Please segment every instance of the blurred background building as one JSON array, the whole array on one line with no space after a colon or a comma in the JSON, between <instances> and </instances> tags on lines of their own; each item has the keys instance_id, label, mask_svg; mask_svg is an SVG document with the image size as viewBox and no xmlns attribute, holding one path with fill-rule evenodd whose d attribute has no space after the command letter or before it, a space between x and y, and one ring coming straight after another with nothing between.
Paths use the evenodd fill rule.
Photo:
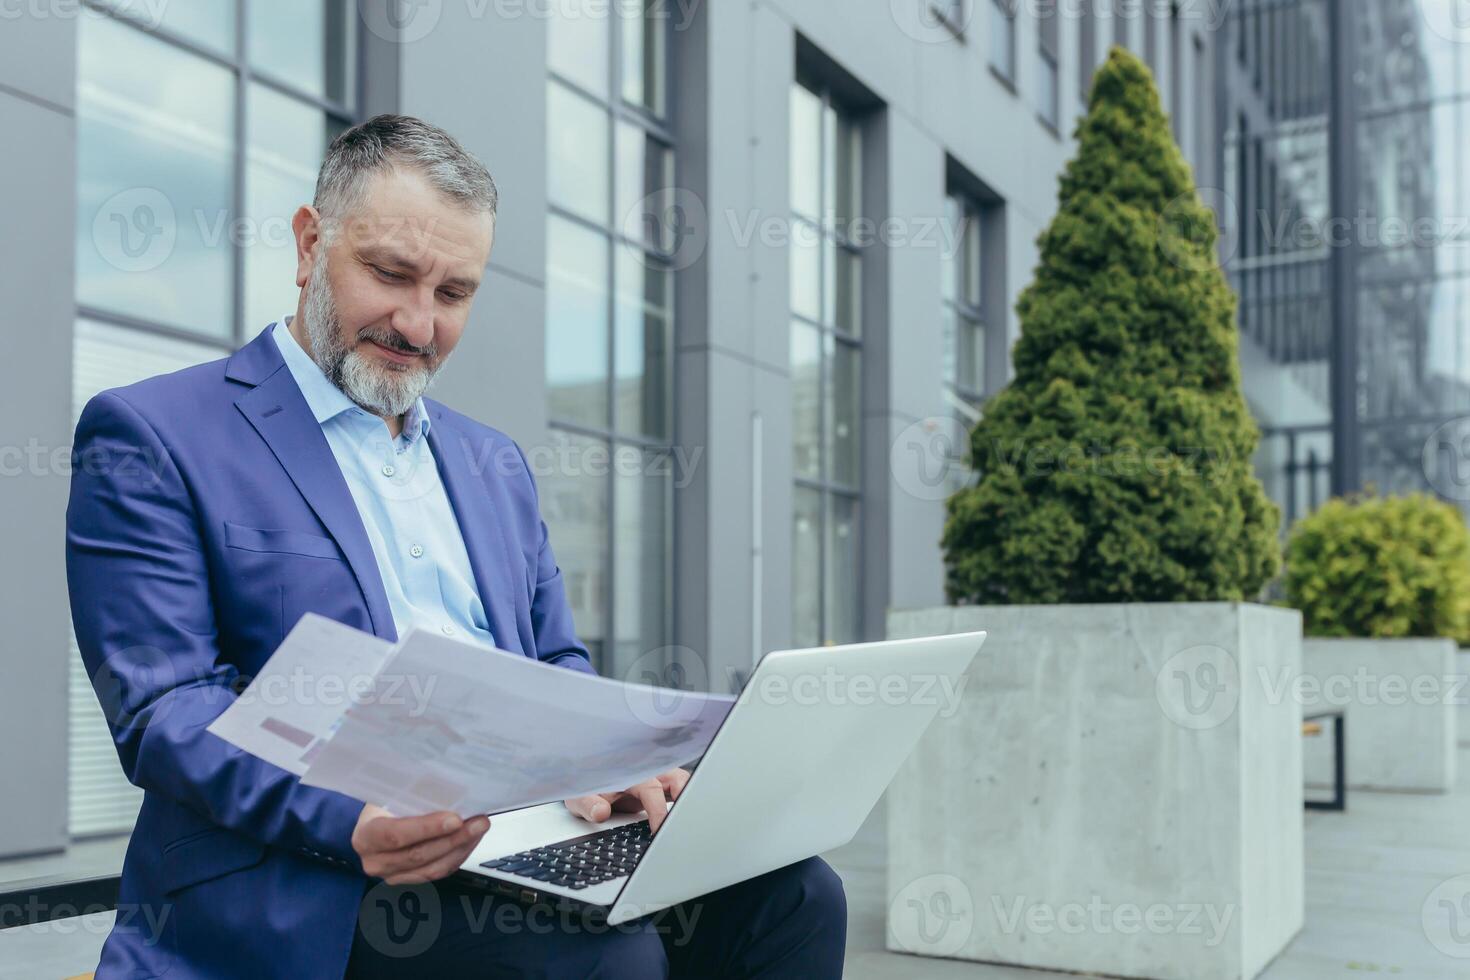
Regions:
<instances>
[{"instance_id":1,"label":"blurred background building","mask_svg":"<svg viewBox=\"0 0 1470 980\"><path fill-rule=\"evenodd\" d=\"M1373 486L1384 492L1431 491L1465 506L1470 499L1470 426L1470 326L1466 275L1470 272L1470 145L1470 21L1462 4L1434 0L1245 0L1232 6L1219 47L1224 182L1213 199L1226 230L1224 256L1239 299L1243 373L1250 402L1265 432L1258 469L1289 520L1304 515L1329 496Z\"/></svg>"}]
</instances>

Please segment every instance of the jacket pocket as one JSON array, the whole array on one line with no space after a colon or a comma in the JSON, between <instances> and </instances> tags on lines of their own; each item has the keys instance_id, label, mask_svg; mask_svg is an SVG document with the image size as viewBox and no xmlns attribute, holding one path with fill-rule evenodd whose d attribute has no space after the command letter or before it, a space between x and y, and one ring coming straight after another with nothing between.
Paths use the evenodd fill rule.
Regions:
<instances>
[{"instance_id":1,"label":"jacket pocket","mask_svg":"<svg viewBox=\"0 0 1470 980\"><path fill-rule=\"evenodd\" d=\"M224 525L226 546L230 548L255 552L285 554L338 560L342 560L343 556L331 538L294 530L254 528L226 521Z\"/></svg>"},{"instance_id":2,"label":"jacket pocket","mask_svg":"<svg viewBox=\"0 0 1470 980\"><path fill-rule=\"evenodd\" d=\"M162 878L166 895L199 883L259 864L265 858L266 844L223 828L213 828L202 832L191 834L166 846L162 854Z\"/></svg>"}]
</instances>

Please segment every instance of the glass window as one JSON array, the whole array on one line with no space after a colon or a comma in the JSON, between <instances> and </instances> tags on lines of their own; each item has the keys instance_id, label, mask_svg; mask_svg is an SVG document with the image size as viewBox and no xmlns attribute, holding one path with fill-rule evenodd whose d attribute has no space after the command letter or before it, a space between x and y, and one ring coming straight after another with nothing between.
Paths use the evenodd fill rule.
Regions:
<instances>
[{"instance_id":1,"label":"glass window","mask_svg":"<svg viewBox=\"0 0 1470 980\"><path fill-rule=\"evenodd\" d=\"M565 590L579 638L587 646L595 664L601 663L607 634L608 564L610 549L610 486L607 475L614 471L606 441L553 429L551 433L549 465L536 473L543 517L552 533L553 548L564 579Z\"/></svg>"},{"instance_id":2,"label":"glass window","mask_svg":"<svg viewBox=\"0 0 1470 980\"><path fill-rule=\"evenodd\" d=\"M312 96L340 104L350 102L348 81L353 75L352 64L354 7L350 0L292 0L288 2L247 2L249 59L254 69Z\"/></svg>"},{"instance_id":3,"label":"glass window","mask_svg":"<svg viewBox=\"0 0 1470 980\"><path fill-rule=\"evenodd\" d=\"M614 224L630 237L637 238L649 246L670 253L677 247L672 234L677 230L669 224L674 217L672 196L673 180L673 152L656 137L640 127L619 121L616 132Z\"/></svg>"},{"instance_id":4,"label":"glass window","mask_svg":"<svg viewBox=\"0 0 1470 980\"><path fill-rule=\"evenodd\" d=\"M579 590L573 608L578 634L594 653L594 665L605 675L622 677L641 656L667 645L672 617L672 440L674 276L670 265L682 219L674 197L676 152L672 136L660 120L666 109L668 11L651 0L621 0L616 4L577 0L552 6L549 33L550 76L547 82L549 185L546 363L550 424L557 438L592 440L612 457L614 465L589 475L613 520L565 530L548 517L548 526L566 579ZM596 547L561 547L566 533L599 536Z\"/></svg>"},{"instance_id":5,"label":"glass window","mask_svg":"<svg viewBox=\"0 0 1470 980\"><path fill-rule=\"evenodd\" d=\"M120 765L107 722L69 626L68 831L73 836L107 833L128 829L136 818L143 793L129 782ZM87 401L98 392L221 357L220 349L82 318L75 322L72 403L72 421L78 420Z\"/></svg>"},{"instance_id":6,"label":"glass window","mask_svg":"<svg viewBox=\"0 0 1470 980\"><path fill-rule=\"evenodd\" d=\"M611 42L606 0L562 0L551 8L555 14L548 19L548 64L551 71L597 96L607 98Z\"/></svg>"},{"instance_id":7,"label":"glass window","mask_svg":"<svg viewBox=\"0 0 1470 980\"><path fill-rule=\"evenodd\" d=\"M623 0L616 8L622 17L622 99L660 118L666 114L666 38L670 20L667 5L657 0Z\"/></svg>"},{"instance_id":8,"label":"glass window","mask_svg":"<svg viewBox=\"0 0 1470 980\"><path fill-rule=\"evenodd\" d=\"M549 197L553 204L600 224L606 224L610 219L608 156L610 122L606 109L558 84L551 84L547 94L547 117L549 148Z\"/></svg>"},{"instance_id":9,"label":"glass window","mask_svg":"<svg viewBox=\"0 0 1470 980\"><path fill-rule=\"evenodd\" d=\"M246 38L238 33L239 0L193 0L187 3L106 3L120 16L78 19L76 293L79 315L74 342L76 412L97 391L222 356L295 304L294 245L288 222L298 205L310 202L317 169L328 140L353 120L348 108L357 70L351 55L357 45L346 0L288 4L259 1L246 4ZM69 820L72 835L125 832L134 821L140 794L126 782L73 639L71 646ZM245 112L243 145L236 137L238 104ZM198 342L179 339L178 332L198 334Z\"/></svg>"},{"instance_id":10,"label":"glass window","mask_svg":"<svg viewBox=\"0 0 1470 980\"><path fill-rule=\"evenodd\" d=\"M248 333L262 328L281 315L294 310L297 291L295 285L296 251L291 219L298 208L312 202L318 168L330 141L346 127L317 108L284 95L263 85L252 83L247 94L247 125L245 207L247 237L239 241L244 253L245 329Z\"/></svg>"},{"instance_id":11,"label":"glass window","mask_svg":"<svg viewBox=\"0 0 1470 980\"><path fill-rule=\"evenodd\" d=\"M954 395L978 409L985 390L986 310L982 287L984 275L983 237L984 209L971 195L957 192L949 196L946 210L947 218L952 224L955 245L952 254L946 257L941 283L946 341L946 384Z\"/></svg>"},{"instance_id":12,"label":"glass window","mask_svg":"<svg viewBox=\"0 0 1470 980\"><path fill-rule=\"evenodd\" d=\"M821 331L814 325L797 320L792 323L790 350L793 421L793 460L795 476L819 481L822 473L821 458L822 422Z\"/></svg>"},{"instance_id":13,"label":"glass window","mask_svg":"<svg viewBox=\"0 0 1470 980\"><path fill-rule=\"evenodd\" d=\"M832 581L824 593L826 630L826 642L839 644L856 642L862 638L858 610L861 564L858 549L858 500L851 496L836 494L829 496L829 512L826 519L825 564Z\"/></svg>"},{"instance_id":14,"label":"glass window","mask_svg":"<svg viewBox=\"0 0 1470 980\"><path fill-rule=\"evenodd\" d=\"M650 449L626 445L618 447L613 498L616 518L613 537L615 560L613 593L616 607L613 619L617 635L616 664L623 670L644 654L667 645L668 610L670 606L670 577L668 557L672 547L668 524L671 512L669 475L673 456L668 448Z\"/></svg>"},{"instance_id":15,"label":"glass window","mask_svg":"<svg viewBox=\"0 0 1470 980\"><path fill-rule=\"evenodd\" d=\"M1059 98L1058 67L1055 60L1044 52L1040 52L1037 61L1038 68L1037 111L1041 118L1053 129L1057 129L1059 125Z\"/></svg>"},{"instance_id":16,"label":"glass window","mask_svg":"<svg viewBox=\"0 0 1470 980\"><path fill-rule=\"evenodd\" d=\"M98 4L116 12L121 16L146 26L156 26L180 37L223 54L232 54L236 46L237 0L196 0L186 3L145 3L138 0L103 0Z\"/></svg>"},{"instance_id":17,"label":"glass window","mask_svg":"<svg viewBox=\"0 0 1470 980\"><path fill-rule=\"evenodd\" d=\"M554 214L548 221L547 358L548 401L552 417L604 429L608 423L607 377L609 344L608 289L610 278L610 247L606 236Z\"/></svg>"},{"instance_id":18,"label":"glass window","mask_svg":"<svg viewBox=\"0 0 1470 980\"><path fill-rule=\"evenodd\" d=\"M231 72L111 18L85 17L79 21L78 134L77 299L86 306L225 339L233 333L233 248L230 238L234 164L234 81Z\"/></svg>"},{"instance_id":19,"label":"glass window","mask_svg":"<svg viewBox=\"0 0 1470 980\"><path fill-rule=\"evenodd\" d=\"M1059 124L1059 30L1060 14L1057 5L1053 2L1037 5L1038 47L1038 62L1037 108L1040 117L1055 130Z\"/></svg>"},{"instance_id":20,"label":"glass window","mask_svg":"<svg viewBox=\"0 0 1470 980\"><path fill-rule=\"evenodd\" d=\"M861 128L857 120L820 90L797 84L791 98L791 197L794 216L790 258L792 319L790 349L795 494L793 524L793 639L799 645L844 641L858 636L858 557L856 514L861 483L862 253L844 234L849 221L861 215ZM816 223L806 220L819 204L823 221Z\"/></svg>"},{"instance_id":21,"label":"glass window","mask_svg":"<svg viewBox=\"0 0 1470 980\"><path fill-rule=\"evenodd\" d=\"M614 418L618 432L663 441L670 437L672 350L672 274L666 269L644 262L640 252L624 247L617 252L617 286L614 331Z\"/></svg>"},{"instance_id":22,"label":"glass window","mask_svg":"<svg viewBox=\"0 0 1470 980\"><path fill-rule=\"evenodd\" d=\"M1158 4L1149 0L1145 0L1142 9L1144 36L1144 58L1151 71L1157 76L1158 68L1157 43L1158 39Z\"/></svg>"},{"instance_id":23,"label":"glass window","mask_svg":"<svg viewBox=\"0 0 1470 980\"><path fill-rule=\"evenodd\" d=\"M798 648L813 647L822 643L823 593L823 528L822 495L820 491L799 485L794 489L793 506L793 543L792 570L793 646Z\"/></svg>"},{"instance_id":24,"label":"glass window","mask_svg":"<svg viewBox=\"0 0 1470 980\"><path fill-rule=\"evenodd\" d=\"M990 15L989 20L989 30L990 44L989 56L990 64L1002 75L1008 79L1013 79L1015 75L1015 24L1013 10L1014 0L989 0Z\"/></svg>"},{"instance_id":25,"label":"glass window","mask_svg":"<svg viewBox=\"0 0 1470 980\"><path fill-rule=\"evenodd\" d=\"M823 107L817 95L803 86L793 86L791 100L790 176L792 208L798 214L815 221L821 218L822 171L821 154L822 121Z\"/></svg>"},{"instance_id":26,"label":"glass window","mask_svg":"<svg viewBox=\"0 0 1470 980\"><path fill-rule=\"evenodd\" d=\"M860 349L851 342L829 334L825 337L825 359L831 366L831 396L824 405L829 413L825 429L828 441L827 458L831 460L829 476L833 482L854 489L859 485L859 453L861 372Z\"/></svg>"},{"instance_id":27,"label":"glass window","mask_svg":"<svg viewBox=\"0 0 1470 980\"><path fill-rule=\"evenodd\" d=\"M1078 33L1078 78L1084 111L1091 88L1092 79L1097 63L1095 24L1096 15L1092 0L1078 0L1077 7Z\"/></svg>"}]
</instances>

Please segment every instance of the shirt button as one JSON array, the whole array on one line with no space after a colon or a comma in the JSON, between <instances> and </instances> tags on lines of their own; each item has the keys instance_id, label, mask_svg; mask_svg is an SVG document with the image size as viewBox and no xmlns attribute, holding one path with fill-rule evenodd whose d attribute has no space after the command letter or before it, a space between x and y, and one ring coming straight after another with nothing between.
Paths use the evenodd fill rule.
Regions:
<instances>
[{"instance_id":1,"label":"shirt button","mask_svg":"<svg viewBox=\"0 0 1470 980\"><path fill-rule=\"evenodd\" d=\"M442 632L446 635L453 635L455 632L454 626L446 624L441 627Z\"/></svg>"},{"instance_id":2,"label":"shirt button","mask_svg":"<svg viewBox=\"0 0 1470 980\"><path fill-rule=\"evenodd\" d=\"M385 464L382 468L382 474L387 477L391 477L396 473L395 467L391 464Z\"/></svg>"},{"instance_id":3,"label":"shirt button","mask_svg":"<svg viewBox=\"0 0 1470 980\"><path fill-rule=\"evenodd\" d=\"M410 547L410 555L415 558L420 558L424 552L423 546L416 544Z\"/></svg>"}]
</instances>

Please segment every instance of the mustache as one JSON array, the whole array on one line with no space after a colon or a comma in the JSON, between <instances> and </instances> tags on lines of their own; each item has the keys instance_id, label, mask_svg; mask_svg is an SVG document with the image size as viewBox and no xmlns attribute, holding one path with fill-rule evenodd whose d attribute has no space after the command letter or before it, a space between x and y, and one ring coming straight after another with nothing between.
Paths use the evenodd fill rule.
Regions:
<instances>
[{"instance_id":1,"label":"mustache","mask_svg":"<svg viewBox=\"0 0 1470 980\"><path fill-rule=\"evenodd\" d=\"M424 347L416 347L407 343L396 331L381 333L370 328L359 332L358 341L372 341L390 349L413 355L421 355L431 359L437 354L437 344L431 344Z\"/></svg>"}]
</instances>

